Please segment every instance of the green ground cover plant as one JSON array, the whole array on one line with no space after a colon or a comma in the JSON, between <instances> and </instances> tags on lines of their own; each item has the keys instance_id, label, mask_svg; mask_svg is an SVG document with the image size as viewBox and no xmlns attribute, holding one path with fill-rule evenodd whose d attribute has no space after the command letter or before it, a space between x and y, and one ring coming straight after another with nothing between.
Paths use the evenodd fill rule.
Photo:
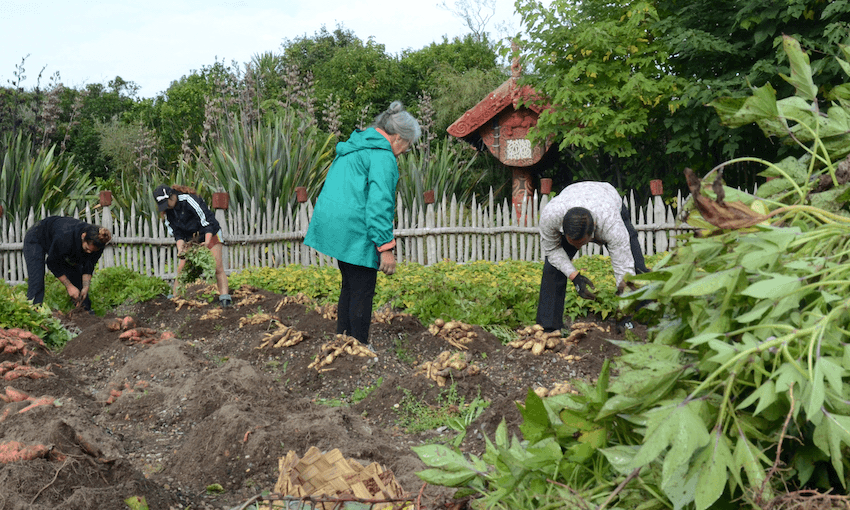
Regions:
<instances>
[{"instance_id":1,"label":"green ground cover plant","mask_svg":"<svg viewBox=\"0 0 850 510\"><path fill-rule=\"evenodd\" d=\"M541 262L507 261L496 263L479 261L462 264L445 261L428 266L414 263L399 263L395 274L388 277L380 272L378 276L374 304L375 310L386 304L417 317L426 325L435 319L456 320L485 327L505 326L514 329L522 326L534 324L542 269ZM340 287L340 272L331 266L307 267L293 265L279 268L250 268L230 276L229 280L232 287L246 284L271 291L293 295L301 292L320 303L334 303L338 300ZM609 256L594 255L580 257L575 260L575 266L595 282L598 297L597 301L584 300L576 295L572 288L568 288L564 313L573 320L592 312L604 318L619 311L619 302ZM662 258L660 254L646 258L649 265Z\"/></svg>"},{"instance_id":2,"label":"green ground cover plant","mask_svg":"<svg viewBox=\"0 0 850 510\"><path fill-rule=\"evenodd\" d=\"M42 305L33 306L26 298L26 290L2 284L0 288L0 328L4 329L19 328L29 331L39 336L46 344L52 348L60 347L73 337L71 333L65 329L57 319L53 318L49 307Z\"/></svg>"}]
</instances>

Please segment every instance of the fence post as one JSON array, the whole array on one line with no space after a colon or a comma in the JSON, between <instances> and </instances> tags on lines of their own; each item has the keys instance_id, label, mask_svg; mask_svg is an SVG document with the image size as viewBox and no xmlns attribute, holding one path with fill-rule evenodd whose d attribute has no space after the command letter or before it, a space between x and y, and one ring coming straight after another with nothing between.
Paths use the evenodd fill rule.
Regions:
<instances>
[{"instance_id":1,"label":"fence post","mask_svg":"<svg viewBox=\"0 0 850 510\"><path fill-rule=\"evenodd\" d=\"M435 227L435 213L434 209L435 197L433 190L429 190L424 193L424 199L426 210L425 226L430 229ZM436 257L436 241L433 235L426 237L427 255L427 265L433 264L437 262Z\"/></svg>"},{"instance_id":2,"label":"fence post","mask_svg":"<svg viewBox=\"0 0 850 510\"><path fill-rule=\"evenodd\" d=\"M103 212L101 226L109 230L112 235L115 235L112 215L111 213L112 193L108 190L101 190L99 196L99 204L102 208ZM103 255L103 267L114 267L115 265L114 247L110 244L105 247Z\"/></svg>"},{"instance_id":3,"label":"fence post","mask_svg":"<svg viewBox=\"0 0 850 510\"><path fill-rule=\"evenodd\" d=\"M650 180L651 195L653 195L654 221L658 226L666 226L667 221L666 212L661 195L663 194L663 188L661 179ZM668 250L668 231L659 229L655 234L655 253L660 253Z\"/></svg>"},{"instance_id":4,"label":"fence post","mask_svg":"<svg viewBox=\"0 0 850 510\"><path fill-rule=\"evenodd\" d=\"M222 262L226 275L230 269L229 256L229 250L225 241L229 234L229 230L226 219L226 212L229 207L229 195L225 192L215 192L212 196L212 205L216 219L220 224L223 239L221 239L222 243Z\"/></svg>"}]
</instances>

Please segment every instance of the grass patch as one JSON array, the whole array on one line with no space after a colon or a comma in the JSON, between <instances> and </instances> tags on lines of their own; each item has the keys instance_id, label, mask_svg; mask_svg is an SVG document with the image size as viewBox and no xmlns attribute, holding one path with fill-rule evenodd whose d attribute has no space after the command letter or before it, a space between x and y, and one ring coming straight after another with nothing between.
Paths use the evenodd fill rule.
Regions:
<instances>
[{"instance_id":1,"label":"grass patch","mask_svg":"<svg viewBox=\"0 0 850 510\"><path fill-rule=\"evenodd\" d=\"M415 433L437 429L444 426L456 431L460 436L452 442L459 444L465 435L466 428L485 410L489 403L477 397L468 404L463 396L457 394L457 385L453 384L438 394L436 405L430 405L406 389L401 388L405 395L396 409L398 415L397 426L408 433Z\"/></svg>"}]
</instances>

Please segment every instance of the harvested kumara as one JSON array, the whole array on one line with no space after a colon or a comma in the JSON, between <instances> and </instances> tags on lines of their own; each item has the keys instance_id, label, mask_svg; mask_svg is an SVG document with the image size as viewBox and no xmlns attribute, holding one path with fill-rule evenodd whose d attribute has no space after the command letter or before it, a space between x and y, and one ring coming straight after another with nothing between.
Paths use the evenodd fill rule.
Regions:
<instances>
[{"instance_id":1,"label":"harvested kumara","mask_svg":"<svg viewBox=\"0 0 850 510\"><path fill-rule=\"evenodd\" d=\"M478 337L474 331L471 325L458 321L444 321L443 319L437 318L428 329L430 333L445 340L456 348L463 350L467 350L467 344Z\"/></svg>"},{"instance_id":2,"label":"harvested kumara","mask_svg":"<svg viewBox=\"0 0 850 510\"><path fill-rule=\"evenodd\" d=\"M7 381L14 380L20 378L41 379L56 375L49 371L50 365L43 368L35 367L17 362L9 361L3 361L0 365L0 377Z\"/></svg>"},{"instance_id":3,"label":"harvested kumara","mask_svg":"<svg viewBox=\"0 0 850 510\"><path fill-rule=\"evenodd\" d=\"M223 308L212 308L203 314L200 318L200 320L214 320L219 319L223 317Z\"/></svg>"},{"instance_id":4,"label":"harvested kumara","mask_svg":"<svg viewBox=\"0 0 850 510\"><path fill-rule=\"evenodd\" d=\"M0 329L0 351L4 354L20 354L24 356L29 356L32 352L32 345L28 345L28 342L32 342L40 346L45 346L40 337L29 331L18 328L11 328L9 329Z\"/></svg>"},{"instance_id":5,"label":"harvested kumara","mask_svg":"<svg viewBox=\"0 0 850 510\"><path fill-rule=\"evenodd\" d=\"M186 299L179 297L175 297L170 300L177 305L177 310L180 310L183 306L199 308L200 307L208 306L208 302L196 300Z\"/></svg>"},{"instance_id":6,"label":"harvested kumara","mask_svg":"<svg viewBox=\"0 0 850 510\"><path fill-rule=\"evenodd\" d=\"M286 325L279 323L277 329L266 334L260 345L256 349L263 349L270 345L276 348L280 348L293 346L308 338L308 334Z\"/></svg>"},{"instance_id":7,"label":"harvested kumara","mask_svg":"<svg viewBox=\"0 0 850 510\"><path fill-rule=\"evenodd\" d=\"M480 368L476 365L467 361L464 353L458 352L442 351L434 361L429 361L425 362L417 368L415 374L421 374L434 381L441 387L445 386L450 379L462 378L468 376L472 376L480 373Z\"/></svg>"},{"instance_id":8,"label":"harvested kumara","mask_svg":"<svg viewBox=\"0 0 850 510\"><path fill-rule=\"evenodd\" d=\"M323 367L329 365L337 358L346 354L352 356L375 358L375 353L366 347L353 337L342 334L337 334L333 340L322 345L321 351L316 358L308 367L322 371Z\"/></svg>"},{"instance_id":9,"label":"harvested kumara","mask_svg":"<svg viewBox=\"0 0 850 510\"><path fill-rule=\"evenodd\" d=\"M251 315L240 318L239 323L240 328L246 325L256 325L265 323L273 320L277 321L277 318L269 314L265 313L257 313L252 315Z\"/></svg>"},{"instance_id":10,"label":"harvested kumara","mask_svg":"<svg viewBox=\"0 0 850 510\"><path fill-rule=\"evenodd\" d=\"M373 321L380 323L390 324L392 321L394 319L410 315L398 312L387 306L378 310L373 313Z\"/></svg>"},{"instance_id":11,"label":"harvested kumara","mask_svg":"<svg viewBox=\"0 0 850 510\"><path fill-rule=\"evenodd\" d=\"M337 305L333 303L329 303L324 305L318 306L315 309L316 312L326 319L336 321L337 319Z\"/></svg>"},{"instance_id":12,"label":"harvested kumara","mask_svg":"<svg viewBox=\"0 0 850 510\"><path fill-rule=\"evenodd\" d=\"M535 355L539 355L547 349L551 351L560 349L563 345L563 339L560 330L549 332L545 332L543 326L536 324L517 330L518 338L508 343L509 346L518 349L530 350Z\"/></svg>"},{"instance_id":13,"label":"harvested kumara","mask_svg":"<svg viewBox=\"0 0 850 510\"><path fill-rule=\"evenodd\" d=\"M311 303L312 299L304 293L299 292L294 296L286 296L278 302L275 308L275 312L277 312L284 306L292 304L307 305Z\"/></svg>"},{"instance_id":14,"label":"harvested kumara","mask_svg":"<svg viewBox=\"0 0 850 510\"><path fill-rule=\"evenodd\" d=\"M606 332L607 331L595 323L583 322L577 322L570 325L571 332L565 340L568 343L573 343L584 337L590 329L596 329L602 332Z\"/></svg>"},{"instance_id":15,"label":"harvested kumara","mask_svg":"<svg viewBox=\"0 0 850 510\"><path fill-rule=\"evenodd\" d=\"M252 305L258 303L264 299L261 294L252 294L238 300L235 304L236 307L240 307Z\"/></svg>"},{"instance_id":16,"label":"harvested kumara","mask_svg":"<svg viewBox=\"0 0 850 510\"><path fill-rule=\"evenodd\" d=\"M555 396L568 393L573 394L579 394L568 382L562 382L560 383L556 383L553 387L548 389L542 386L534 389L534 391L538 396L542 398Z\"/></svg>"}]
</instances>

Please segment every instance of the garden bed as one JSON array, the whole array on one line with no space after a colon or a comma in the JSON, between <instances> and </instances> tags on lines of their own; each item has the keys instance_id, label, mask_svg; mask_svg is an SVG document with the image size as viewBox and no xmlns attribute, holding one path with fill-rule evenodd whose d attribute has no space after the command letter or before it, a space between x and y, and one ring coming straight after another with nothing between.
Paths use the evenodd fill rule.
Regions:
<instances>
[{"instance_id":1,"label":"garden bed","mask_svg":"<svg viewBox=\"0 0 850 510\"><path fill-rule=\"evenodd\" d=\"M36 354L4 353L1 359L39 368L50 375L40 378L19 377L2 383L30 399L3 403L2 444L40 445L46 448L29 460L9 462L0 466L0 483L4 508L126 510L125 498L143 496L151 509L234 509L265 491L272 491L278 478L278 460L291 451L300 456L313 446L323 451L338 449L344 456L365 464L377 463L394 474L396 482L424 508L444 508L454 490L424 485L415 473L425 467L409 447L429 442L449 442L457 432L446 426L411 433L408 428L422 423L433 412L463 411L474 401L490 404L468 427L460 449L478 455L503 418L516 435L521 419L515 403L524 401L529 388L553 388L575 377L593 381L605 359L619 352L607 339L623 339L611 321L596 321L572 342L539 353L503 345L502 340L476 326L462 342L436 335L412 316L381 309L374 317L370 336L378 359L341 353L322 366L336 333L332 307L319 308L305 300L244 287L233 292L235 306L221 310L200 299L205 289L190 291L187 302L162 298L118 309L104 317L74 314L62 320L80 333L58 354L33 346ZM461 354L467 369L443 369L444 387L422 365L436 361L443 351ZM130 315L144 332L132 338L113 321ZM298 343L283 347L284 327L300 332ZM45 404L23 410L37 400ZM645 336L640 325L633 333Z\"/></svg>"}]
</instances>

